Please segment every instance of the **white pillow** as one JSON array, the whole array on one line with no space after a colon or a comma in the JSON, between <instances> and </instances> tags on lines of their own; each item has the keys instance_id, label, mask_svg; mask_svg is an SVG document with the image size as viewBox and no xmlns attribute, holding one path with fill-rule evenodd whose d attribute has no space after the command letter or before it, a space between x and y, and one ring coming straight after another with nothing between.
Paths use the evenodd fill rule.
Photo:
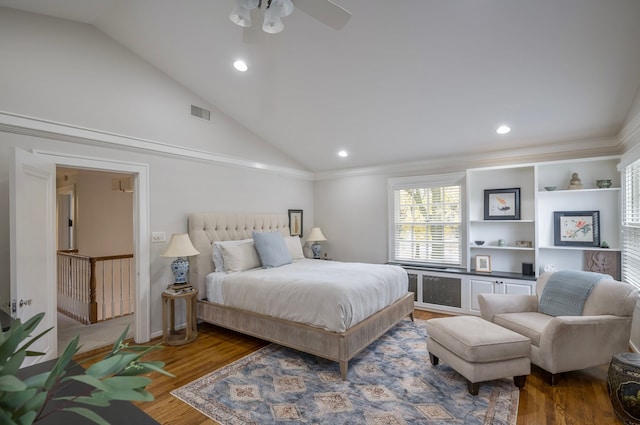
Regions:
<instances>
[{"instance_id":1,"label":"white pillow","mask_svg":"<svg viewBox=\"0 0 640 425\"><path fill-rule=\"evenodd\" d=\"M224 260L223 255L221 250L221 246L226 245L236 245L240 244L253 243L253 239L246 239L242 240L218 241L215 241L213 245L212 259L214 263L215 272L225 272Z\"/></svg>"},{"instance_id":2,"label":"white pillow","mask_svg":"<svg viewBox=\"0 0 640 425\"><path fill-rule=\"evenodd\" d=\"M223 255L225 271L228 272L237 272L259 267L261 266L260 258L253 242L238 244L224 244L220 247Z\"/></svg>"},{"instance_id":3,"label":"white pillow","mask_svg":"<svg viewBox=\"0 0 640 425\"><path fill-rule=\"evenodd\" d=\"M299 260L305 258L301 242L300 237L296 236L290 236L284 238L286 244L288 249L292 256L293 260Z\"/></svg>"}]
</instances>

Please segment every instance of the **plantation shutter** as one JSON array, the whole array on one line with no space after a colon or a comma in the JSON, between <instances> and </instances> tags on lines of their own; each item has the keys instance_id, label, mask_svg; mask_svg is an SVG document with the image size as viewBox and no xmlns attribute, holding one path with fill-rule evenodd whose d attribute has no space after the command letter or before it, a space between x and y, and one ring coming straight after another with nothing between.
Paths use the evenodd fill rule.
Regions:
<instances>
[{"instance_id":1,"label":"plantation shutter","mask_svg":"<svg viewBox=\"0 0 640 425\"><path fill-rule=\"evenodd\" d=\"M623 216L622 230L623 234L622 259L622 280L640 288L640 160L637 160L629 164L624 169Z\"/></svg>"},{"instance_id":2,"label":"plantation shutter","mask_svg":"<svg viewBox=\"0 0 640 425\"><path fill-rule=\"evenodd\" d=\"M449 266L462 266L462 181L457 174L454 181L433 180L428 178L391 179L390 184L390 228L390 261L408 264L414 263Z\"/></svg>"}]
</instances>

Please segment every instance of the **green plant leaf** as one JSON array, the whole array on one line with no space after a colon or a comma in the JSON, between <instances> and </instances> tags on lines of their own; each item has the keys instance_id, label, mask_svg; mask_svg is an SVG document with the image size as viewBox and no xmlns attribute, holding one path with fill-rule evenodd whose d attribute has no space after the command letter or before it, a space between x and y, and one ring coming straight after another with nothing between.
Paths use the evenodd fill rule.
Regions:
<instances>
[{"instance_id":1,"label":"green plant leaf","mask_svg":"<svg viewBox=\"0 0 640 425\"><path fill-rule=\"evenodd\" d=\"M92 376L99 378L115 374L123 370L132 362L136 360L141 356L140 354L126 353L125 354L119 353L91 365L86 371L86 374Z\"/></svg>"},{"instance_id":2,"label":"green plant leaf","mask_svg":"<svg viewBox=\"0 0 640 425\"><path fill-rule=\"evenodd\" d=\"M97 424L102 425L111 425L96 413L86 408L80 407L71 407L67 408L61 410L72 412L84 417L92 421Z\"/></svg>"},{"instance_id":3,"label":"green plant leaf","mask_svg":"<svg viewBox=\"0 0 640 425\"><path fill-rule=\"evenodd\" d=\"M152 380L149 378L141 376L116 376L107 378L102 381L104 385L108 387L110 391L115 391L128 389L132 389L143 388L152 383Z\"/></svg>"},{"instance_id":4,"label":"green plant leaf","mask_svg":"<svg viewBox=\"0 0 640 425\"><path fill-rule=\"evenodd\" d=\"M23 362L26 357L26 353L23 351L19 351L9 358L3 368L2 373L4 375L15 375L20 368Z\"/></svg>"},{"instance_id":5,"label":"green plant leaf","mask_svg":"<svg viewBox=\"0 0 640 425\"><path fill-rule=\"evenodd\" d=\"M69 343L63 352L58 359L51 371L51 373L44 385L46 389L51 389L55 383L55 382L59 380L65 375L65 371L74 354L77 352L77 347L79 339L77 334Z\"/></svg>"},{"instance_id":6,"label":"green plant leaf","mask_svg":"<svg viewBox=\"0 0 640 425\"><path fill-rule=\"evenodd\" d=\"M27 401L17 412L20 415L26 415L30 412L39 412L46 402L47 398L48 392L44 391L41 391Z\"/></svg>"},{"instance_id":7,"label":"green plant leaf","mask_svg":"<svg viewBox=\"0 0 640 425\"><path fill-rule=\"evenodd\" d=\"M4 409L0 409L0 422L1 424L12 425L18 425L18 423L14 421L12 417L8 415L9 412Z\"/></svg>"},{"instance_id":8,"label":"green plant leaf","mask_svg":"<svg viewBox=\"0 0 640 425\"><path fill-rule=\"evenodd\" d=\"M64 381L72 380L84 383L92 387L106 392L112 390L109 386L104 384L103 381L93 376L85 375L79 375L75 376L71 376L67 377Z\"/></svg>"},{"instance_id":9,"label":"green plant leaf","mask_svg":"<svg viewBox=\"0 0 640 425\"><path fill-rule=\"evenodd\" d=\"M47 371L36 375L31 376L25 379L24 382L29 388L35 388L44 387L44 385L47 379L51 372Z\"/></svg>"},{"instance_id":10,"label":"green plant leaf","mask_svg":"<svg viewBox=\"0 0 640 425\"><path fill-rule=\"evenodd\" d=\"M0 391L7 392L12 392L23 391L27 389L27 385L22 381L15 376L11 375L4 375L0 377Z\"/></svg>"},{"instance_id":11,"label":"green plant leaf","mask_svg":"<svg viewBox=\"0 0 640 425\"><path fill-rule=\"evenodd\" d=\"M2 396L0 406L1 404L2 408L12 412L15 412L37 394L38 390L36 389L27 389L27 390L16 392L7 392Z\"/></svg>"},{"instance_id":12,"label":"green plant leaf","mask_svg":"<svg viewBox=\"0 0 640 425\"><path fill-rule=\"evenodd\" d=\"M19 417L13 418L15 419L17 424L20 425L32 425L35 420L37 416L36 412L30 411L32 412L28 412L23 415Z\"/></svg>"},{"instance_id":13,"label":"green plant leaf","mask_svg":"<svg viewBox=\"0 0 640 425\"><path fill-rule=\"evenodd\" d=\"M150 393L143 389L137 389L125 390L121 389L116 391L111 391L105 392L105 396L112 400L129 401L154 401L154 396Z\"/></svg>"},{"instance_id":14,"label":"green plant leaf","mask_svg":"<svg viewBox=\"0 0 640 425\"><path fill-rule=\"evenodd\" d=\"M110 355L114 355L121 350L121 346L123 345L123 341L125 340L129 330L129 325L127 325L125 329L118 339L115 341Z\"/></svg>"},{"instance_id":15,"label":"green plant leaf","mask_svg":"<svg viewBox=\"0 0 640 425\"><path fill-rule=\"evenodd\" d=\"M20 349L25 351L27 352L27 356L32 356L36 355L39 356L45 354L43 353L37 352L33 352L28 350L29 347L40 339L40 338L53 329L53 327L50 327L39 334L31 338L28 342L23 345ZM30 353L36 353L34 354L28 354Z\"/></svg>"},{"instance_id":16,"label":"green plant leaf","mask_svg":"<svg viewBox=\"0 0 640 425\"><path fill-rule=\"evenodd\" d=\"M21 320L17 320L12 323L10 330L4 334L6 338L0 346L0 364L5 364L9 358L19 351L17 346L28 337L33 329L35 329L44 316L44 313L40 313L35 315L22 325Z\"/></svg>"},{"instance_id":17,"label":"green plant leaf","mask_svg":"<svg viewBox=\"0 0 640 425\"><path fill-rule=\"evenodd\" d=\"M146 373L149 371L155 371L170 377L174 377L176 376L172 374L164 369L165 364L163 362L157 361L152 361L150 362L143 362L137 363L140 365L144 368L149 370L148 371L143 373Z\"/></svg>"},{"instance_id":18,"label":"green plant leaf","mask_svg":"<svg viewBox=\"0 0 640 425\"><path fill-rule=\"evenodd\" d=\"M104 397L102 392L97 392L90 396L74 397L76 396L58 397L54 398L54 400L63 400L72 401L76 403L84 404L93 406L104 407L108 407L110 404L108 398Z\"/></svg>"}]
</instances>

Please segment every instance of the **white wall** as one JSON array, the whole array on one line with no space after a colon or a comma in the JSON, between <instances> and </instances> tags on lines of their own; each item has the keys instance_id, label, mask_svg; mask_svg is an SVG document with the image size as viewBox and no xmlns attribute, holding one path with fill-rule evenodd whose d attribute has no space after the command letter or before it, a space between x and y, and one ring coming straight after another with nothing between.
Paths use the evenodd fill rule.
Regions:
<instances>
[{"instance_id":1,"label":"white wall","mask_svg":"<svg viewBox=\"0 0 640 425\"><path fill-rule=\"evenodd\" d=\"M112 179L116 177L114 173L91 172L82 172L76 176L76 198L77 216L75 222L77 248L80 254L94 257L115 255L132 254L134 249L133 238L133 193L112 190Z\"/></svg>"},{"instance_id":2,"label":"white wall","mask_svg":"<svg viewBox=\"0 0 640 425\"><path fill-rule=\"evenodd\" d=\"M0 111L22 115L194 149L293 169L299 168L295 162L191 93L90 26L0 8ZM313 220L313 183L305 178L289 177L255 169L206 161L188 160L177 156L111 147L107 145L57 141L0 131L0 303L7 303L9 296L9 166L11 148L36 149L110 160L148 164L150 185L150 231L163 231L170 234L187 232L187 215L194 212L286 213L289 208L304 209L304 228L309 229ZM161 292L171 280L170 259L158 256L166 247L166 243L151 244L151 333L161 330ZM189 116L192 102L212 110L211 123Z\"/></svg>"},{"instance_id":3,"label":"white wall","mask_svg":"<svg viewBox=\"0 0 640 425\"><path fill-rule=\"evenodd\" d=\"M388 181L390 177L414 176L465 171L464 165L448 164L446 168L442 168L442 164L437 163L429 167L408 170L404 172L390 172L368 173L363 175L339 176L316 181L314 185L314 226L320 227L328 241L322 243L329 257L341 261L349 261L383 263L388 261Z\"/></svg>"},{"instance_id":4,"label":"white wall","mask_svg":"<svg viewBox=\"0 0 640 425\"><path fill-rule=\"evenodd\" d=\"M159 142L284 166L299 167L297 163L177 83L161 72L90 25L0 8L0 55L2 62L0 69L0 110ZM211 121L200 120L190 115L191 103L211 110Z\"/></svg>"}]
</instances>

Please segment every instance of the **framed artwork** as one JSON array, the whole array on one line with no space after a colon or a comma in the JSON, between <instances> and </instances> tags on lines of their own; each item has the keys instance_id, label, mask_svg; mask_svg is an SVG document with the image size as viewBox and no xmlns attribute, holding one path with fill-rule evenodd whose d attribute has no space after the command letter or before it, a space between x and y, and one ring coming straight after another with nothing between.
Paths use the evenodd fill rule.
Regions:
<instances>
[{"instance_id":1,"label":"framed artwork","mask_svg":"<svg viewBox=\"0 0 640 425\"><path fill-rule=\"evenodd\" d=\"M520 220L520 188L509 188L507 189L488 189L484 190L484 220Z\"/></svg>"},{"instance_id":2,"label":"framed artwork","mask_svg":"<svg viewBox=\"0 0 640 425\"><path fill-rule=\"evenodd\" d=\"M488 255L476 255L475 258L475 271L478 272L491 272L491 257Z\"/></svg>"},{"instance_id":3,"label":"framed artwork","mask_svg":"<svg viewBox=\"0 0 640 425\"><path fill-rule=\"evenodd\" d=\"M560 212L554 212L554 246L586 246L597 247L600 245L599 222L599 211L564 211Z\"/></svg>"},{"instance_id":4,"label":"framed artwork","mask_svg":"<svg viewBox=\"0 0 640 425\"><path fill-rule=\"evenodd\" d=\"M303 219L302 221L303 215L303 210L295 210L289 209L288 213L290 232L290 236L296 236L303 237Z\"/></svg>"}]
</instances>

